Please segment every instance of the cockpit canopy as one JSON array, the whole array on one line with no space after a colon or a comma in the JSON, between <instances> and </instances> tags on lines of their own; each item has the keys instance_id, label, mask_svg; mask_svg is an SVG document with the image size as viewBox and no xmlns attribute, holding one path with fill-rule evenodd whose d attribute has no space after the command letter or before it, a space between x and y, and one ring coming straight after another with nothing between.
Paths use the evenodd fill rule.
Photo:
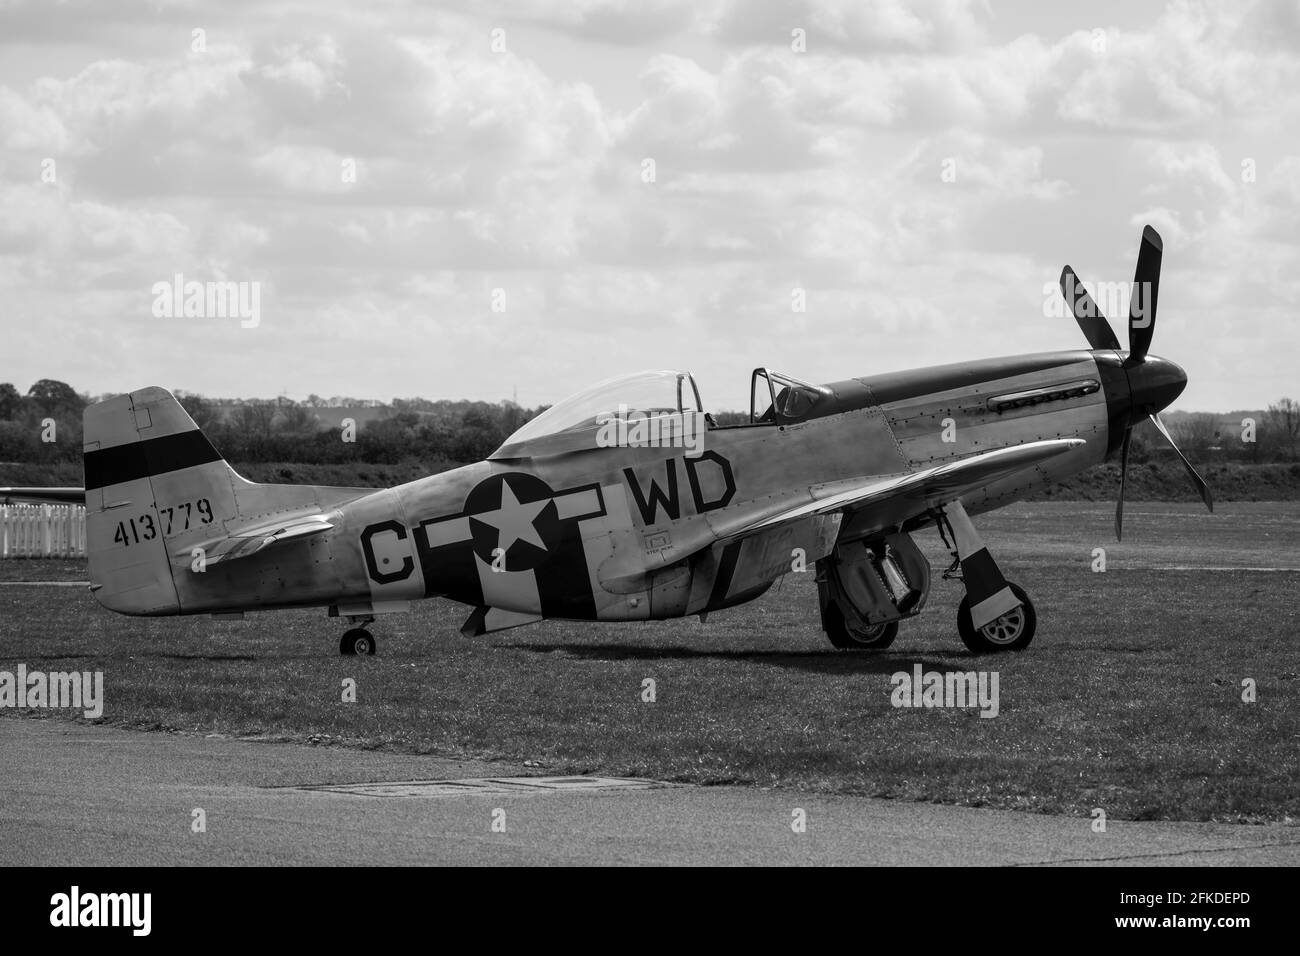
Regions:
<instances>
[{"instance_id":1,"label":"cockpit canopy","mask_svg":"<svg viewBox=\"0 0 1300 956\"><path fill-rule=\"evenodd\" d=\"M531 441L563 432L584 430L595 427L607 418L626 418L630 412L639 412L648 417L683 412L703 412L698 391L691 373L671 370L641 372L608 379L557 403L524 425L508 438L503 447Z\"/></svg>"},{"instance_id":2,"label":"cockpit canopy","mask_svg":"<svg viewBox=\"0 0 1300 956\"><path fill-rule=\"evenodd\" d=\"M492 457L510 458L532 453L523 446L545 439L548 454L589 446L592 437L587 434L611 420L699 414L708 429L720 427L704 411L695 381L689 372L657 369L611 378L560 401L514 432ZM765 368L754 369L751 379L751 403L748 420L722 427L787 424L830 413L832 392L822 386L815 386Z\"/></svg>"},{"instance_id":3,"label":"cockpit canopy","mask_svg":"<svg viewBox=\"0 0 1300 956\"><path fill-rule=\"evenodd\" d=\"M797 422L813 416L814 406L832 394L827 388L810 384L781 373L765 368L757 368L752 372L750 424L765 424Z\"/></svg>"}]
</instances>

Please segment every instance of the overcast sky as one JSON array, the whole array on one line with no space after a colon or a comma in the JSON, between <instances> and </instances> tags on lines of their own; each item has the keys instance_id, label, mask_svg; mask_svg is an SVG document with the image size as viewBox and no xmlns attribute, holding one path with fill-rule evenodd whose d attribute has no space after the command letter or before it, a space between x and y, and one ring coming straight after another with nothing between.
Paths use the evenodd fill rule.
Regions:
<instances>
[{"instance_id":1,"label":"overcast sky","mask_svg":"<svg viewBox=\"0 0 1300 956\"><path fill-rule=\"evenodd\" d=\"M424 5L400 0L0 2L0 377L23 389L48 376L96 394L156 384L218 396L510 398L535 406L617 373L670 366L694 371L707 407L746 406L749 369L765 364L815 382L984 356L1087 346L1078 328L1043 295L1069 261L1086 281L1131 281L1142 223L1160 230L1166 247L1153 351L1185 366L1191 383L1176 409L1258 408L1284 394L1297 397L1300 288L1300 6L1296 3L1007 2L596 0ZM260 283L260 322L251 329L234 317L157 317L154 286L180 273L187 280ZM794 312L792 290L805 289L806 311Z\"/></svg>"}]
</instances>

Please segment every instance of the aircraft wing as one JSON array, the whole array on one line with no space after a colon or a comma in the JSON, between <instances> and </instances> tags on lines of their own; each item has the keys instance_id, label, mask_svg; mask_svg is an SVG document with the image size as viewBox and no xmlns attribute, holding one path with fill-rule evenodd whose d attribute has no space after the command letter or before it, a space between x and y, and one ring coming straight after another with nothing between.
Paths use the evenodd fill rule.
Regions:
<instances>
[{"instance_id":1,"label":"aircraft wing","mask_svg":"<svg viewBox=\"0 0 1300 956\"><path fill-rule=\"evenodd\" d=\"M45 504L85 504L85 493L82 487L0 487L0 504L20 503Z\"/></svg>"},{"instance_id":2,"label":"aircraft wing","mask_svg":"<svg viewBox=\"0 0 1300 956\"><path fill-rule=\"evenodd\" d=\"M1086 444L1083 439L1061 439L1034 442L990 451L914 472L853 478L803 489L801 500L777 502L745 511L720 510L710 514L707 527L698 527L691 538L677 540L676 545L648 558L629 550L604 563L598 573L602 584L612 591L643 586L647 575L679 562L691 554L716 545L732 543L811 516L843 513L845 522L889 528L955 500L990 483Z\"/></svg>"},{"instance_id":3,"label":"aircraft wing","mask_svg":"<svg viewBox=\"0 0 1300 956\"><path fill-rule=\"evenodd\" d=\"M273 523L238 529L226 536L198 546L203 549L205 565L231 561L250 556L270 547L286 542L318 534L331 529L334 525L322 513L286 519ZM192 555L192 549L177 553L179 557ZM191 570L196 570L192 563Z\"/></svg>"},{"instance_id":4,"label":"aircraft wing","mask_svg":"<svg viewBox=\"0 0 1300 956\"><path fill-rule=\"evenodd\" d=\"M811 488L812 500L754 520L722 536L720 540L730 540L808 516L841 512L850 515L876 505L888 503L892 511L907 510L909 517L954 500L971 491L1087 443L1082 439L1061 439L1035 442L999 449L910 473L837 482Z\"/></svg>"}]
</instances>

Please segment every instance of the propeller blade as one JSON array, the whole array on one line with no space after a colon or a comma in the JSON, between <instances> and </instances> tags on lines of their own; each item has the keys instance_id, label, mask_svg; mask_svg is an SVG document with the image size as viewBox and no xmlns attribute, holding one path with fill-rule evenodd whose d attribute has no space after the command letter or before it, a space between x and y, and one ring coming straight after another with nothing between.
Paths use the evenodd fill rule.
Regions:
<instances>
[{"instance_id":1,"label":"propeller blade","mask_svg":"<svg viewBox=\"0 0 1300 956\"><path fill-rule=\"evenodd\" d=\"M1209 511L1213 513L1213 499L1208 485L1177 446L1168 430L1157 414L1153 413L1148 416L1155 426L1169 443L1181 460L1184 467Z\"/></svg>"},{"instance_id":2,"label":"propeller blade","mask_svg":"<svg viewBox=\"0 0 1300 956\"><path fill-rule=\"evenodd\" d=\"M1134 364L1144 361L1153 338L1163 246L1161 236L1148 224L1144 228L1136 268L1130 302L1129 331L1129 361Z\"/></svg>"},{"instance_id":3,"label":"propeller blade","mask_svg":"<svg viewBox=\"0 0 1300 956\"><path fill-rule=\"evenodd\" d=\"M1091 348L1120 350L1121 346L1111 326L1071 267L1067 264L1061 273L1060 286L1063 295Z\"/></svg>"},{"instance_id":4,"label":"propeller blade","mask_svg":"<svg viewBox=\"0 0 1300 956\"><path fill-rule=\"evenodd\" d=\"M1130 443L1132 431L1131 427L1125 430L1121 451L1121 477L1115 517L1115 530L1117 541L1122 540L1122 528L1125 484Z\"/></svg>"}]
</instances>

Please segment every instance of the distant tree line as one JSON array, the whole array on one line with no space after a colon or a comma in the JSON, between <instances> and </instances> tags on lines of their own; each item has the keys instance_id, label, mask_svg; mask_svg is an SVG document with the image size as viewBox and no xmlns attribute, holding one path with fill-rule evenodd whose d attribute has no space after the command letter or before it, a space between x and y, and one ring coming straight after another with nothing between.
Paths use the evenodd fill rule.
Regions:
<instances>
[{"instance_id":1,"label":"distant tree line","mask_svg":"<svg viewBox=\"0 0 1300 956\"><path fill-rule=\"evenodd\" d=\"M295 462L396 464L404 461L464 463L481 460L498 448L512 432L546 408L527 409L510 402L393 399L389 404L343 397L324 399L312 394L307 400L211 399L177 390L177 399L227 459L237 462ZM11 383L0 383L0 462L51 462L79 460L82 448L82 412L95 398L57 380L41 379L23 395ZM1263 463L1296 461L1300 448L1300 402L1284 397L1267 408L1251 426L1240 424L1249 413L1234 416L1203 414L1165 416L1181 449L1194 461L1231 460ZM1149 422L1135 428L1129 459L1138 463L1172 454ZM371 412L346 434L338 410L356 408ZM737 424L748 419L743 413L720 411L713 413L718 424Z\"/></svg>"},{"instance_id":2,"label":"distant tree line","mask_svg":"<svg viewBox=\"0 0 1300 956\"><path fill-rule=\"evenodd\" d=\"M196 394L177 391L176 398L224 456L235 462L298 462L395 464L406 460L468 462L484 459L501 445L510 434L545 408L527 409L510 402L397 399L388 404L341 399L321 400L313 396L310 404L289 399L214 401ZM0 462L49 462L79 460L82 452L82 412L95 398L55 380L40 380L23 396L11 383L0 384ZM326 424L317 417L316 409L382 409L386 414L357 422L354 428L344 428L337 410Z\"/></svg>"},{"instance_id":3,"label":"distant tree line","mask_svg":"<svg viewBox=\"0 0 1300 956\"><path fill-rule=\"evenodd\" d=\"M1300 453L1300 402L1284 397L1269 406L1263 413L1247 412L1224 415L1201 413L1162 415L1179 448L1192 460L1206 462L1215 460L1259 463L1294 462ZM1148 420L1135 428L1130 449L1130 461L1140 462L1173 454L1164 439Z\"/></svg>"},{"instance_id":4,"label":"distant tree line","mask_svg":"<svg viewBox=\"0 0 1300 956\"><path fill-rule=\"evenodd\" d=\"M82 446L82 411L93 397L77 393L71 386L57 380L42 379L31 386L25 396L10 383L0 383L0 461L25 462L50 462L80 458Z\"/></svg>"},{"instance_id":5,"label":"distant tree line","mask_svg":"<svg viewBox=\"0 0 1300 956\"><path fill-rule=\"evenodd\" d=\"M178 394L179 401L219 449L230 461L263 462L272 461L338 463L352 461L393 464L406 460L470 462L485 458L501 445L510 434L539 411L522 408L510 402L394 400L391 415L354 424L322 424L313 412L314 407L288 400L239 404L223 416L211 402L195 394ZM372 407L359 405L327 407Z\"/></svg>"}]
</instances>

